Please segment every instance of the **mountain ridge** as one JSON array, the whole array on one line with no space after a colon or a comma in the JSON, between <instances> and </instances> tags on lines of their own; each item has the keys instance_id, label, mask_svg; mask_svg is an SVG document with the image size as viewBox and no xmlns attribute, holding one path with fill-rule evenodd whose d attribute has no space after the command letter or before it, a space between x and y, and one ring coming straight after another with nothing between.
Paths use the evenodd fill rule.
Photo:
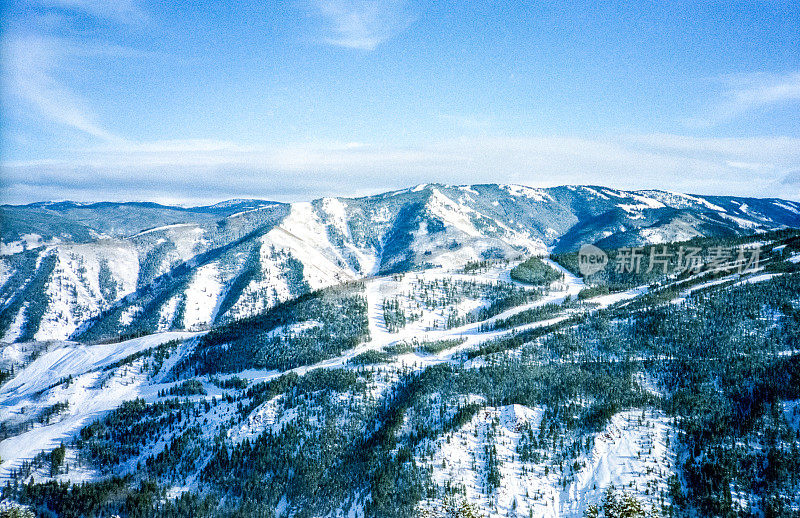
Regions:
<instances>
[{"instance_id":1,"label":"mountain ridge","mask_svg":"<svg viewBox=\"0 0 800 518\"><path fill-rule=\"evenodd\" d=\"M325 197L306 202L284 203L265 200L236 199L198 207L177 207L147 202L41 202L20 206L0 205L3 224L0 241L0 332L4 342L25 339L64 339L99 340L114 336L173 330L195 330L258 313L304 292L366 277L433 267L452 268L487 259L506 259L573 250L587 242L610 248L682 240L700 236L733 236L800 226L800 203L789 200L690 195L657 190L625 191L598 186L567 186L541 188L504 184L449 185L421 184L414 187L362 197Z\"/></svg>"},{"instance_id":2,"label":"mountain ridge","mask_svg":"<svg viewBox=\"0 0 800 518\"><path fill-rule=\"evenodd\" d=\"M237 210L222 218L155 226L121 238L106 236L87 243L57 242L0 257L0 322L6 338L0 346L0 472L4 499L53 515L196 516L587 516L596 505L611 510L617 501L652 511L652 516L728 515L730 510L800 508L798 429L800 230L795 227L797 205L720 197L699 199L658 192L632 193L588 187L543 191L514 186L425 186L376 198L334 198ZM621 250L608 249L609 267L582 277L579 255L573 248L584 241L613 246L642 245L642 257L667 256L664 268L619 269ZM685 247L702 251L696 268L682 260ZM728 487L736 499L719 499L719 487ZM743 265L734 250L758 259ZM733 462L719 461L719 451L731 452Z\"/></svg>"}]
</instances>

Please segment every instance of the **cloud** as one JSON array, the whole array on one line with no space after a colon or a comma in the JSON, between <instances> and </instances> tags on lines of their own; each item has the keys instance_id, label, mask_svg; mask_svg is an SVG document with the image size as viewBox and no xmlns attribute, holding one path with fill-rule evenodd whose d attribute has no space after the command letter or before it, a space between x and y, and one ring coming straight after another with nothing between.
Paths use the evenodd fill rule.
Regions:
<instances>
[{"instance_id":1,"label":"cloud","mask_svg":"<svg viewBox=\"0 0 800 518\"><path fill-rule=\"evenodd\" d=\"M4 42L2 53L4 72L2 76L4 93L11 99L19 101L32 108L47 121L68 127L95 138L107 141L118 141L123 140L102 125L86 102L62 80L64 69L83 59L93 59L99 56L130 57L143 55L136 50L109 44L91 42L83 43L52 37L27 35L13 37ZM11 107L23 112L30 111L13 103Z\"/></svg>"},{"instance_id":2,"label":"cloud","mask_svg":"<svg viewBox=\"0 0 800 518\"><path fill-rule=\"evenodd\" d=\"M134 0L39 0L40 4L47 7L53 7L82 13L90 16L108 21L129 25L140 25L148 20L147 14Z\"/></svg>"},{"instance_id":3,"label":"cloud","mask_svg":"<svg viewBox=\"0 0 800 518\"><path fill-rule=\"evenodd\" d=\"M764 109L786 103L800 101L800 71L793 71L782 74L753 73L723 76L720 80L724 87L720 95L703 114L688 121L689 125L695 127L710 127L735 118L752 111Z\"/></svg>"},{"instance_id":4,"label":"cloud","mask_svg":"<svg viewBox=\"0 0 800 518\"><path fill-rule=\"evenodd\" d=\"M41 117L40 125L50 130L54 122L106 142L123 140L101 124L87 102L69 85L66 79L71 71L81 70L84 63L102 57L142 57L150 54L130 48L85 38L90 33L85 20L73 19L76 13L98 19L106 26L108 22L131 26L143 24L148 21L148 15L135 0L30 0L37 7L35 14L20 18L10 18L8 29L1 39L0 57L2 61L2 92L5 109L27 117ZM56 36L58 34L72 34L74 39Z\"/></svg>"},{"instance_id":5,"label":"cloud","mask_svg":"<svg viewBox=\"0 0 800 518\"><path fill-rule=\"evenodd\" d=\"M797 147L800 142L798 138L782 136L754 137L722 137L708 138L658 133L643 135L630 135L621 138L624 142L644 148L661 150L680 154L684 156L728 156L735 160L744 160L754 162L758 162L757 158L761 157L770 163L782 163L787 160L792 161L800 157L800 148Z\"/></svg>"},{"instance_id":6,"label":"cloud","mask_svg":"<svg viewBox=\"0 0 800 518\"><path fill-rule=\"evenodd\" d=\"M325 195L354 195L400 188L419 183L440 182L449 184L507 182L541 186L569 184L598 184L627 189L655 188L693 193L800 198L793 175L800 169L800 139L784 138L702 139L677 135L651 134L601 138L551 137L524 138L476 137L402 146L339 142L311 142L282 147L253 146L214 140L177 140L148 142L110 141L83 151L70 159L2 163L3 188L0 197L8 203L70 198L81 200L118 199L192 201L217 200L232 197L256 197L286 200L308 199Z\"/></svg>"},{"instance_id":7,"label":"cloud","mask_svg":"<svg viewBox=\"0 0 800 518\"><path fill-rule=\"evenodd\" d=\"M792 171L787 174L782 178L781 183L792 186L796 187L800 187L800 170Z\"/></svg>"},{"instance_id":8,"label":"cloud","mask_svg":"<svg viewBox=\"0 0 800 518\"><path fill-rule=\"evenodd\" d=\"M326 29L329 34L323 39L327 44L343 47L371 51L409 26L413 19L408 4L403 0L316 0L315 5L315 11L325 19L327 25Z\"/></svg>"}]
</instances>

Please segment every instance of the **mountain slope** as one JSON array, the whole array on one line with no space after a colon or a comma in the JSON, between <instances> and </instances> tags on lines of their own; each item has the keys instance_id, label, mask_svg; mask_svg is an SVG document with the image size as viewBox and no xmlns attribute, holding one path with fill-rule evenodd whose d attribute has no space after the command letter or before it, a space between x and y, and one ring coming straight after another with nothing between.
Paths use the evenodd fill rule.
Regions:
<instances>
[{"instance_id":1,"label":"mountain slope","mask_svg":"<svg viewBox=\"0 0 800 518\"><path fill-rule=\"evenodd\" d=\"M709 258L699 272L632 272L626 282L576 277L571 253L531 262L556 273L536 285L515 284L509 274L518 261L491 260L465 268L434 268L379 276L307 293L250 318L216 324L209 332L185 333L168 332L92 345L72 342L6 344L0 351L0 482L8 482L2 497L54 515L195 516L283 515L376 517L517 516L582 517L595 506L639 508L654 516L715 516L749 514L791 515L800 507L798 418L800 397L800 309L800 231L791 229L727 239L715 237L692 240L692 246L761 247L761 263L748 270L721 269ZM193 276L219 259L210 255ZM263 240L274 228L240 245ZM310 217L307 204L295 216Z\"/></svg>"},{"instance_id":2,"label":"mountain slope","mask_svg":"<svg viewBox=\"0 0 800 518\"><path fill-rule=\"evenodd\" d=\"M75 338L89 340L169 330L199 329L259 313L304 292L360 278L426 267L455 268L474 261L542 254L548 249L570 251L589 241L609 248L687 239L698 236L732 236L800 225L800 204L784 200L697 196L655 191L630 192L593 186L569 186L541 189L510 185L445 186L432 184L360 198L325 198L307 202L287 204L256 200L233 200L210 206L186 208L144 203L45 203L0 207L2 222L0 269L0 335L4 341Z\"/></svg>"}]
</instances>

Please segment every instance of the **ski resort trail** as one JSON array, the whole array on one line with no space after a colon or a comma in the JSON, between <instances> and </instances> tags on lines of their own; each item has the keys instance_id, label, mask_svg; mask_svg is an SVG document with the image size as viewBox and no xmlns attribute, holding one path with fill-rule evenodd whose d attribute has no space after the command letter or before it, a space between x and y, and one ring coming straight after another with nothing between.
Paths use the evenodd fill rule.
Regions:
<instances>
[{"instance_id":1,"label":"ski resort trail","mask_svg":"<svg viewBox=\"0 0 800 518\"><path fill-rule=\"evenodd\" d=\"M25 410L24 405L36 392L46 393L48 399L37 406L63 400L70 401L70 411L60 422L48 425L35 425L33 429L0 442L0 455L4 460L0 473L0 480L6 480L13 469L18 469L23 461L30 461L39 451L49 451L70 438L84 426L120 405L123 401L141 397L148 401L156 400L158 389L166 387L131 369L125 377L104 376L104 368L132 354L174 339L187 339L199 333L161 333L114 344L89 345L68 343L47 352L29 365L0 390L0 416L4 420ZM553 324L570 317L568 311L554 318L517 327L512 330L481 331L481 326L548 303L561 303L568 297L575 297L584 287L583 281L551 261L545 260L564 274L563 281L554 284L546 294L536 301L511 308L488 319L449 329L425 329L413 324L393 333L388 330L383 316L383 301L391 294L397 281L392 277L376 277L364 281L370 339L339 356L287 371L267 370L248 370L219 377L224 378L236 376L252 381L269 381L289 372L301 375L319 368L357 368L350 360L367 351L379 351L391 344L456 339L462 341L459 345L432 355L416 351L396 356L388 366L408 366L415 370L422 370L429 366L451 361L463 351L472 349L487 341L515 332ZM593 299L601 307L641 294L642 290L638 289ZM54 384L70 375L76 382L62 390L60 386L48 391ZM169 361L173 363L188 353L191 345L186 343ZM425 272L418 273L428 279L448 275L443 272ZM79 391L90 391L91 397L78 398ZM488 278L489 282L496 282L496 275Z\"/></svg>"},{"instance_id":2,"label":"ski resort trail","mask_svg":"<svg viewBox=\"0 0 800 518\"><path fill-rule=\"evenodd\" d=\"M25 368L12 380L0 389L0 422L30 420L30 429L0 442L0 481L7 480L12 470L19 469L24 461L30 462L40 451L49 451L68 441L83 427L117 407L124 401L142 397L153 397L157 391L157 380L150 380L147 373L135 362L118 373L105 368L116 362L136 353L176 339L186 339L199 335L191 332L166 332L115 343L91 345L66 343L45 352ZM38 422L40 412L58 403L68 403L64 417L52 424Z\"/></svg>"},{"instance_id":3,"label":"ski resort trail","mask_svg":"<svg viewBox=\"0 0 800 518\"><path fill-rule=\"evenodd\" d=\"M582 280L548 259L544 261L564 274L564 280L556 284L554 289L538 300L512 308L485 320L450 329L422 329L414 325L409 325L395 333L389 332L385 324L383 313L383 301L393 282L392 277L377 277L365 281L365 291L370 339L339 356L286 371L252 369L220 377L224 378L236 376L259 382L274 379L291 371L300 375L319 368L340 368L355 367L351 362L356 356L369 351L380 351L386 346L401 343L410 343L415 339L420 342L455 339L464 340L461 344L435 354L428 354L416 351L399 355L388 365L405 365L420 371L429 366L451 361L461 352L475 348L483 343L512 333L555 324L569 317L571 313L564 313L553 318L519 326L511 330L480 331L482 326L514 315L529 309L552 303L561 303L568 297L575 297L585 286ZM599 309L620 301L636 297L648 291L643 287L591 299ZM438 276L439 272L423 272L422 275Z\"/></svg>"}]
</instances>

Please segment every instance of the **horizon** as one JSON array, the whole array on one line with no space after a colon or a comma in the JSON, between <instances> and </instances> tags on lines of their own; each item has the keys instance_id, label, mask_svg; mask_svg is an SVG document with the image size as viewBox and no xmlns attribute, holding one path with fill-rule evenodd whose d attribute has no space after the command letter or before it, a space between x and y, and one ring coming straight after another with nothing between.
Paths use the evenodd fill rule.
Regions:
<instances>
[{"instance_id":1,"label":"horizon","mask_svg":"<svg viewBox=\"0 0 800 518\"><path fill-rule=\"evenodd\" d=\"M484 183L462 184L421 183L398 189L384 190L356 196L340 195L335 194L310 198L283 200L272 198L245 197L209 199L200 203L177 203L163 202L150 199L130 199L110 200L102 199L81 201L72 199L40 200L23 203L11 203L1 202L0 206L21 207L37 205L73 204L87 206L107 203L116 204L153 204L165 207L170 207L186 209L199 208L207 208L231 202L263 202L280 204L307 203L327 198L344 199L362 199L413 190L420 187L437 186L448 188L474 187L483 185L506 186L517 186L534 189L552 189L566 187L600 189L609 189L627 193L642 193L653 191L686 196L715 196L742 199L797 201L793 199L767 196L762 197L754 196L739 196L695 193L674 191L665 189L622 189L596 184L566 184L543 187L537 187L516 183Z\"/></svg>"},{"instance_id":2,"label":"horizon","mask_svg":"<svg viewBox=\"0 0 800 518\"><path fill-rule=\"evenodd\" d=\"M166 5L148 0L122 0L108 5L91 0L23 0L6 5L0 35L0 91L4 108L0 148L0 203L24 204L46 199L119 201L129 199L179 204L245 197L269 197L289 201L344 194L354 196L396 189L410 183L515 183L538 187L572 184L597 184L625 190L660 189L701 194L800 199L800 33L792 21L800 18L800 4L788 1L631 6L623 2L594 3L552 2L529 5L466 3L446 7L420 0L322 0Z\"/></svg>"}]
</instances>

